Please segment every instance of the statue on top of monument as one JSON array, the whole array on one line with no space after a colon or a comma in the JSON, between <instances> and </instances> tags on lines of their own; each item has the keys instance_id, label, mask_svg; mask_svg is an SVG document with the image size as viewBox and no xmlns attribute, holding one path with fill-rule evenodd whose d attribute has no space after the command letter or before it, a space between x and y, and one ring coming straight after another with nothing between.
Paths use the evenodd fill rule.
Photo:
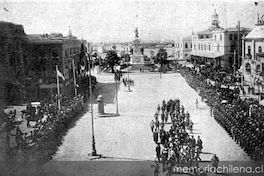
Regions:
<instances>
[{"instance_id":1,"label":"statue on top of monument","mask_svg":"<svg viewBox=\"0 0 264 176\"><path fill-rule=\"evenodd\" d=\"M138 32L138 28L136 26L135 33L135 38L138 38L139 36Z\"/></svg>"}]
</instances>

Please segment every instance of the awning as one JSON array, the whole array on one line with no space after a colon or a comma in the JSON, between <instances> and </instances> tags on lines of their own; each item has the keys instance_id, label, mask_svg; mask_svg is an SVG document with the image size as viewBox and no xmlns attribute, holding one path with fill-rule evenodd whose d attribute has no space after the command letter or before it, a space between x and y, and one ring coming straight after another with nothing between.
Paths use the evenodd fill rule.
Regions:
<instances>
[{"instance_id":1,"label":"awning","mask_svg":"<svg viewBox=\"0 0 264 176\"><path fill-rule=\"evenodd\" d=\"M225 55L222 53L211 53L197 52L191 52L190 54L194 56L197 56L209 58L215 58L220 57Z\"/></svg>"}]
</instances>

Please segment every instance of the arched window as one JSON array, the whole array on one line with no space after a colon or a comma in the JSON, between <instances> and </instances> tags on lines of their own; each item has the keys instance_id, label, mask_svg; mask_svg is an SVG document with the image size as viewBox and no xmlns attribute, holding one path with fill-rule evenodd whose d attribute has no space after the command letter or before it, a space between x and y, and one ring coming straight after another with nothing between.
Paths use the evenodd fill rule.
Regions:
<instances>
[{"instance_id":1,"label":"arched window","mask_svg":"<svg viewBox=\"0 0 264 176\"><path fill-rule=\"evenodd\" d=\"M251 55L251 48L252 47L248 46L248 55Z\"/></svg>"},{"instance_id":2,"label":"arched window","mask_svg":"<svg viewBox=\"0 0 264 176\"><path fill-rule=\"evenodd\" d=\"M248 63L246 63L245 68L246 66L246 71L249 73L251 73L251 65Z\"/></svg>"},{"instance_id":3,"label":"arched window","mask_svg":"<svg viewBox=\"0 0 264 176\"><path fill-rule=\"evenodd\" d=\"M261 53L262 53L262 47L260 45L258 48L258 52Z\"/></svg>"}]
</instances>

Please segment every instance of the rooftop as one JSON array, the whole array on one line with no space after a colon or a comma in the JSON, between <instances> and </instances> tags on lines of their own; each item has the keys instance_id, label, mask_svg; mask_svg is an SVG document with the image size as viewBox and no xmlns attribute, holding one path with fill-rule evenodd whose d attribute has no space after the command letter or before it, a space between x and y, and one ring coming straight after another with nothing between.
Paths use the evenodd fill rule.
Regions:
<instances>
[{"instance_id":1,"label":"rooftop","mask_svg":"<svg viewBox=\"0 0 264 176\"><path fill-rule=\"evenodd\" d=\"M256 25L256 27L244 38L247 39L261 39L263 38L264 40L264 25Z\"/></svg>"},{"instance_id":2,"label":"rooftop","mask_svg":"<svg viewBox=\"0 0 264 176\"><path fill-rule=\"evenodd\" d=\"M73 36L64 36L60 33L53 33L49 34L33 34L27 35L28 41L32 43L62 43L66 40L76 40L77 38Z\"/></svg>"}]
</instances>

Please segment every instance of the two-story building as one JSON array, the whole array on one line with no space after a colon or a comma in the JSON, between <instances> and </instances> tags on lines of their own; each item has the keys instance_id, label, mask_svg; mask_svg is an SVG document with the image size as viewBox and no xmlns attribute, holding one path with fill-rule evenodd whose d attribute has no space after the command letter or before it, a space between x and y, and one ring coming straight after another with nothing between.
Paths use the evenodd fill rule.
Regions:
<instances>
[{"instance_id":1,"label":"two-story building","mask_svg":"<svg viewBox=\"0 0 264 176\"><path fill-rule=\"evenodd\" d=\"M12 105L19 104L23 102L25 98L24 79L25 81L25 68L24 59L25 49L25 45L27 41L26 34L25 34L23 26L18 24L14 24L9 22L0 22L0 81L0 115L3 108L7 105Z\"/></svg>"},{"instance_id":2,"label":"two-story building","mask_svg":"<svg viewBox=\"0 0 264 176\"><path fill-rule=\"evenodd\" d=\"M191 37L186 37L178 38L176 39L174 44L175 52L175 59L179 61L184 60L185 60L190 56L192 49L192 37L190 36Z\"/></svg>"},{"instance_id":3,"label":"two-story building","mask_svg":"<svg viewBox=\"0 0 264 176\"><path fill-rule=\"evenodd\" d=\"M259 79L263 81L264 71L264 20L262 19L258 19L257 23L254 28L248 35L243 38L242 56L243 60L243 69L244 85L248 85L253 87L257 84Z\"/></svg>"},{"instance_id":4,"label":"two-story building","mask_svg":"<svg viewBox=\"0 0 264 176\"><path fill-rule=\"evenodd\" d=\"M195 62L203 64L209 64L220 67L225 68L232 68L231 71L235 66L235 69L239 68L241 63L241 58L237 57L241 52L241 39L243 35L249 33L249 29L237 26L238 27L225 29L219 26L220 23L218 19L219 17L215 10L212 16L212 21L211 26L209 29L192 34L192 53L191 51L192 58Z\"/></svg>"},{"instance_id":5,"label":"two-story building","mask_svg":"<svg viewBox=\"0 0 264 176\"><path fill-rule=\"evenodd\" d=\"M27 35L28 39L26 61L26 72L28 83L27 88L30 93L29 97L33 100L38 100L49 95L54 95L56 92L56 65L58 65L59 70L64 76L66 80L60 83L60 87L63 87L63 91L69 95L73 90L73 65L77 66L77 62L81 62L79 56L81 50L82 40L80 40L75 37L73 37L70 31L68 36L64 36L58 33L48 34L40 35L42 34L32 35Z\"/></svg>"}]
</instances>

